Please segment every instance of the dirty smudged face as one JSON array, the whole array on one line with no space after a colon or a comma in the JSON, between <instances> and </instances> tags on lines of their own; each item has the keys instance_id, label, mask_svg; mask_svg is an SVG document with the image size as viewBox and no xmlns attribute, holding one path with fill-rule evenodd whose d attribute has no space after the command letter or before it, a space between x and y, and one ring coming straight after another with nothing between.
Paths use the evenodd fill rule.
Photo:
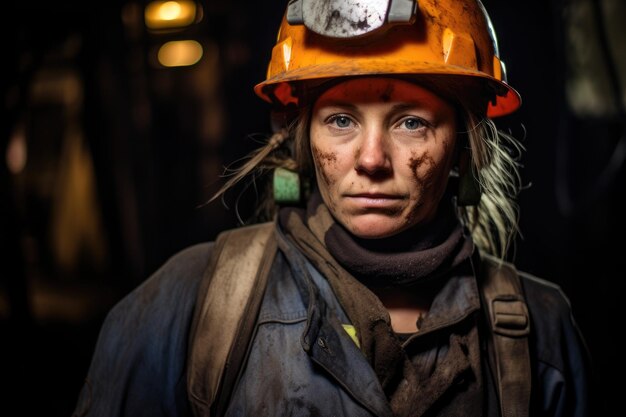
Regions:
<instances>
[{"instance_id":1,"label":"dirty smudged face","mask_svg":"<svg viewBox=\"0 0 626 417\"><path fill-rule=\"evenodd\" d=\"M318 186L324 201L335 218L354 235L363 238L381 238L391 236L416 225L425 223L433 218L445 189L454 158L456 137L455 112L452 106L432 92L409 82L388 78L368 78L351 79L329 88L317 100L313 108L310 130L310 145L315 167Z\"/></svg>"}]
</instances>

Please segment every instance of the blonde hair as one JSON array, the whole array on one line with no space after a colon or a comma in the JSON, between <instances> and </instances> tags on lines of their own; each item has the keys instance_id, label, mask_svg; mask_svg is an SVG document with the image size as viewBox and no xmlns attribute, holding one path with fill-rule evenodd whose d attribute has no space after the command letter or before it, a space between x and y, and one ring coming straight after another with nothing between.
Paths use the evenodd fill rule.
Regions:
<instances>
[{"instance_id":1,"label":"blonde hair","mask_svg":"<svg viewBox=\"0 0 626 417\"><path fill-rule=\"evenodd\" d=\"M479 203L474 206L465 206L457 208L461 220L471 233L475 244L483 251L504 260L519 230L518 226L519 210L516 200L521 187L521 179L519 171L519 160L523 148L520 142L511 135L498 130L494 122L490 119L485 117L479 118L470 112L466 112L466 118L467 134L471 150L471 166L472 174L479 185L482 192Z\"/></svg>"},{"instance_id":2,"label":"blonde hair","mask_svg":"<svg viewBox=\"0 0 626 417\"><path fill-rule=\"evenodd\" d=\"M472 88L465 89L466 94L459 95L464 89L448 79L443 83L439 77L420 77L419 84L454 102L465 129L458 134L467 138L471 154L471 174L479 185L482 192L479 203L474 206L457 207L458 215L465 227L469 230L476 245L483 251L504 260L518 232L518 216L519 210L516 201L521 185L519 170L519 158L523 149L521 143L511 135L498 130L494 122L483 115L486 107L486 103ZM309 142L309 130L311 111L309 107L302 107L297 117L285 128L269 137L266 144L248 156L247 161L239 168L230 171L228 180L224 185L209 201L215 200L240 181L251 174L263 175L279 167L298 172L301 177L314 182L315 176ZM258 218L268 219L272 218L276 209L270 190L268 190L257 213ZM464 87L468 87L467 80L460 80Z\"/></svg>"}]
</instances>

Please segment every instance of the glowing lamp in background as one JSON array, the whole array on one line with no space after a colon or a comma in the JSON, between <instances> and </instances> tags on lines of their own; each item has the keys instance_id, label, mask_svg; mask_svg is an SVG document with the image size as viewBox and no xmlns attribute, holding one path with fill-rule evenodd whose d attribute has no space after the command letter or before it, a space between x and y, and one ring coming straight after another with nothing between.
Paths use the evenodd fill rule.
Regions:
<instances>
[{"instance_id":1,"label":"glowing lamp in background","mask_svg":"<svg viewBox=\"0 0 626 417\"><path fill-rule=\"evenodd\" d=\"M159 48L157 57L160 64L166 67L171 67L190 66L195 64L202 58L203 52L203 48L197 41L191 40L183 40L181 41L171 41L164 44Z\"/></svg>"},{"instance_id":2,"label":"glowing lamp in background","mask_svg":"<svg viewBox=\"0 0 626 417\"><path fill-rule=\"evenodd\" d=\"M168 29L189 26L195 22L197 13L196 7L196 3L192 1L152 1L146 6L144 15L146 26L151 29Z\"/></svg>"}]
</instances>

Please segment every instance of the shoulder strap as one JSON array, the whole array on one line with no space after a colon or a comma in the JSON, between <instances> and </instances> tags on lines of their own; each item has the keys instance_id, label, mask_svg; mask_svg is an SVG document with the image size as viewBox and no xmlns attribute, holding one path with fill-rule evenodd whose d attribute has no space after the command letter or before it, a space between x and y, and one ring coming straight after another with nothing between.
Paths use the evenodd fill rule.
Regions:
<instances>
[{"instance_id":1,"label":"shoulder strap","mask_svg":"<svg viewBox=\"0 0 626 417\"><path fill-rule=\"evenodd\" d=\"M217 237L213 252L200 286L190 332L189 348L187 368L187 380L188 394L194 416L209 417L217 402L223 403L222 397L230 395L230 387L234 383L239 370L239 365L244 359L255 321L246 319L257 315L276 250L276 241L274 235L274 224L270 222L257 225L244 227L223 232Z\"/></svg>"},{"instance_id":2,"label":"shoulder strap","mask_svg":"<svg viewBox=\"0 0 626 417\"><path fill-rule=\"evenodd\" d=\"M528 343L528 336L530 332L530 319L519 276L514 266L486 255L482 255L481 287L488 314L488 318L491 326L497 373L497 385L501 412L503 417L525 417L529 415L531 384L530 357Z\"/></svg>"}]
</instances>

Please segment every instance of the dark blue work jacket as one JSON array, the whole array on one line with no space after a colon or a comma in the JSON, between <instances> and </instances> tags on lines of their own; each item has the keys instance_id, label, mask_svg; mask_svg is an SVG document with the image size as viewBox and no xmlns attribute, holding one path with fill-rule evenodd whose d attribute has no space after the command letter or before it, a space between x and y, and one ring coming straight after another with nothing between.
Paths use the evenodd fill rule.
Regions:
<instances>
[{"instance_id":1,"label":"dark blue work jacket","mask_svg":"<svg viewBox=\"0 0 626 417\"><path fill-rule=\"evenodd\" d=\"M325 278L320 275L310 263L304 261L306 271L294 271L294 261L280 250L272 268L256 326L252 345L244 368L232 394L226 416L393 416L391 409L374 371L344 328L349 321ZM174 256L145 282L119 302L109 313L102 327L87 378L77 403L74 415L95 417L192 416L187 396L186 372L189 332L199 285L213 245L201 244L189 248ZM587 352L571 314L569 303L557 286L523 274L522 281L531 317L530 351L533 369L531 416L587 417L589 405L588 391L589 371ZM483 316L476 280L473 276L451 277L436 297L416 337L425 340L415 363L434 369L445 363L446 352L453 348L450 335L459 323ZM463 388L455 374L443 372L436 382L445 385L442 398L424 398L420 407L426 415L446 416L463 415L463 404L454 401ZM499 416L490 362L485 358L481 361L484 393L483 416Z\"/></svg>"}]
</instances>

